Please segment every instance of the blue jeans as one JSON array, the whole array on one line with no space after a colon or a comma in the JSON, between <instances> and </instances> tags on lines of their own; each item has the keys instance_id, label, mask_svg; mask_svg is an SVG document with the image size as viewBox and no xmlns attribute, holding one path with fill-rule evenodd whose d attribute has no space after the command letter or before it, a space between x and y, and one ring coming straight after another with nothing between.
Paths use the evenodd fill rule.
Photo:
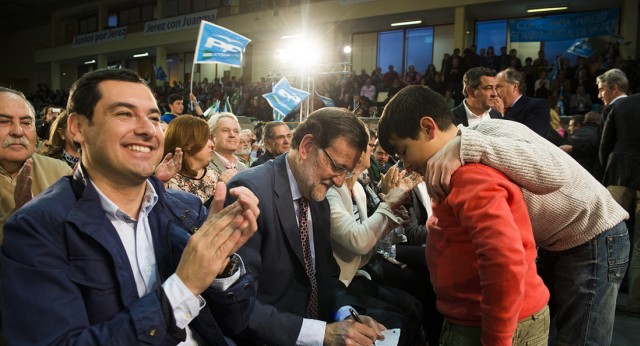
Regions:
<instances>
[{"instance_id":1,"label":"blue jeans","mask_svg":"<svg viewBox=\"0 0 640 346\"><path fill-rule=\"evenodd\" d=\"M618 290L627 269L630 247L629 235L625 223L622 222L579 246L563 251L549 251L539 248L537 266L538 272L551 292L550 304L552 319L552 330L554 325L557 330L549 345L610 345L612 336Z\"/></svg>"}]
</instances>

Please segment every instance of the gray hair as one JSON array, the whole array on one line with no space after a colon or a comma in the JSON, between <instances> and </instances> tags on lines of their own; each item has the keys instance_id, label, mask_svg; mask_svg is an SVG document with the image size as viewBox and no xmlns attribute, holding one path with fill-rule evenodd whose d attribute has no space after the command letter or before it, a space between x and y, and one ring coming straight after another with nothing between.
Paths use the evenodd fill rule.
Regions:
<instances>
[{"instance_id":1,"label":"gray hair","mask_svg":"<svg viewBox=\"0 0 640 346\"><path fill-rule=\"evenodd\" d=\"M33 106L28 100L23 93L17 90L5 87L0 87L0 93L8 93L13 94L21 98L27 105L31 113L31 117L35 120L35 114L36 114L35 110Z\"/></svg>"},{"instance_id":2,"label":"gray hair","mask_svg":"<svg viewBox=\"0 0 640 346\"><path fill-rule=\"evenodd\" d=\"M524 81L523 74L517 70L513 68L508 68L500 72L504 77L505 81L510 84L518 84L518 90L520 94L525 94L526 90L526 83L524 83Z\"/></svg>"},{"instance_id":3,"label":"gray hair","mask_svg":"<svg viewBox=\"0 0 640 346\"><path fill-rule=\"evenodd\" d=\"M238 124L238 128L240 128L240 126L237 118L234 114L227 112L223 112L217 114L213 116L208 120L208 124L212 135L215 131L217 127L219 121L223 118L228 118L232 119Z\"/></svg>"},{"instance_id":4,"label":"gray hair","mask_svg":"<svg viewBox=\"0 0 640 346\"><path fill-rule=\"evenodd\" d=\"M623 71L619 69L616 68L609 70L597 77L597 82L604 83L607 87L611 88L616 84L621 92L627 93L629 88L629 83L628 79Z\"/></svg>"}]
</instances>

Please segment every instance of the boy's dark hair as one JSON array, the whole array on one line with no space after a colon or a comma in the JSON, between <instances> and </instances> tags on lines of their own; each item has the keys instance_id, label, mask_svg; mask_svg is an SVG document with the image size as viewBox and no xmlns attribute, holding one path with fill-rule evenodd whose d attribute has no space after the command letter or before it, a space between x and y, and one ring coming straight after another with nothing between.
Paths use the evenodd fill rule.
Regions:
<instances>
[{"instance_id":1,"label":"boy's dark hair","mask_svg":"<svg viewBox=\"0 0 640 346\"><path fill-rule=\"evenodd\" d=\"M334 140L340 137L347 140L348 145L361 152L365 150L368 144L368 133L363 122L351 112L344 108L330 107L325 107L313 112L295 129L291 144L292 150L298 150L300 143L305 135L310 134L314 136L316 146L324 149L331 145Z\"/></svg>"},{"instance_id":2,"label":"boy's dark hair","mask_svg":"<svg viewBox=\"0 0 640 346\"><path fill-rule=\"evenodd\" d=\"M81 77L72 85L68 101L67 110L69 114L74 113L85 116L91 122L94 110L96 105L102 96L98 87L99 83L106 81L122 81L126 82L139 83L147 86L145 81L132 71L124 69L100 69L87 73Z\"/></svg>"},{"instance_id":3,"label":"boy's dark hair","mask_svg":"<svg viewBox=\"0 0 640 346\"><path fill-rule=\"evenodd\" d=\"M171 94L170 94L167 99L168 104L172 104L176 101L179 100L183 100L183 99L182 95L175 93Z\"/></svg>"},{"instance_id":4,"label":"boy's dark hair","mask_svg":"<svg viewBox=\"0 0 640 346\"><path fill-rule=\"evenodd\" d=\"M406 138L417 139L420 131L420 119L426 116L431 117L439 129L446 129L454 123L453 119L453 114L447 105L443 96L428 87L418 86L407 86L397 93L388 103L385 107L379 122L378 131L378 139L383 149L390 155L396 155L395 148L390 144L391 136L399 139Z\"/></svg>"}]
</instances>

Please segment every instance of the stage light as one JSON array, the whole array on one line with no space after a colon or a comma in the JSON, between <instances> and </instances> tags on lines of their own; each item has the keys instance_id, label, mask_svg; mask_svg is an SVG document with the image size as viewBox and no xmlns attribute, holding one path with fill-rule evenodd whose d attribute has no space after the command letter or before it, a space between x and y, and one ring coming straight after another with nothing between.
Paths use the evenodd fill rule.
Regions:
<instances>
[{"instance_id":1,"label":"stage light","mask_svg":"<svg viewBox=\"0 0 640 346\"><path fill-rule=\"evenodd\" d=\"M534 13L545 12L556 11L567 10L568 8L568 6L556 6L554 7L532 8L527 9L527 13Z\"/></svg>"},{"instance_id":2,"label":"stage light","mask_svg":"<svg viewBox=\"0 0 640 346\"><path fill-rule=\"evenodd\" d=\"M421 24L422 22L422 20L412 20L414 21L396 22L391 24L391 26L405 26L410 25Z\"/></svg>"}]
</instances>

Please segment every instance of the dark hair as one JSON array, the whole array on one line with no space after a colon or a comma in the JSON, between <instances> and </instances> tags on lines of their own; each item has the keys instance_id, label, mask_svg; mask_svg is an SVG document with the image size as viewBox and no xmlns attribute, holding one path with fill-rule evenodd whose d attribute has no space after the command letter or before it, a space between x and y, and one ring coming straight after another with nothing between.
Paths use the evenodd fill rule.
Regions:
<instances>
[{"instance_id":1,"label":"dark hair","mask_svg":"<svg viewBox=\"0 0 640 346\"><path fill-rule=\"evenodd\" d=\"M297 150L304 136L311 133L315 139L315 144L320 148L327 148L336 138L343 138L347 140L348 145L361 152L365 150L368 144L368 135L364 123L351 112L344 108L330 107L326 107L315 111L308 116L295 130L292 140L292 150Z\"/></svg>"},{"instance_id":2,"label":"dark hair","mask_svg":"<svg viewBox=\"0 0 640 346\"><path fill-rule=\"evenodd\" d=\"M8 93L13 94L20 97L27 105L31 112L31 116L35 119L35 115L36 115L34 107L32 105L27 99L23 93L17 90L5 87L0 86L0 93Z\"/></svg>"},{"instance_id":3,"label":"dark hair","mask_svg":"<svg viewBox=\"0 0 640 346\"><path fill-rule=\"evenodd\" d=\"M466 89L467 87L476 88L481 84L481 76L495 77L497 73L494 69L483 67L475 67L470 69L464 74L463 79L463 94L468 97Z\"/></svg>"},{"instance_id":4,"label":"dark hair","mask_svg":"<svg viewBox=\"0 0 640 346\"><path fill-rule=\"evenodd\" d=\"M180 100L184 100L183 99L182 95L175 93L171 94L167 97L167 102L168 104L172 104L176 101Z\"/></svg>"},{"instance_id":5,"label":"dark hair","mask_svg":"<svg viewBox=\"0 0 640 346\"><path fill-rule=\"evenodd\" d=\"M391 155L395 155L395 149L390 143L391 137L417 139L420 129L419 123L422 118L426 116L431 117L440 130L446 129L454 123L453 119L453 115L446 102L444 97L437 92L427 87L419 86L407 86L397 93L388 103L384 109L378 125L378 139L383 149Z\"/></svg>"},{"instance_id":6,"label":"dark hair","mask_svg":"<svg viewBox=\"0 0 640 346\"><path fill-rule=\"evenodd\" d=\"M263 137L262 138L263 142L267 139L272 140L274 135L275 128L279 126L287 126L284 122L280 122L272 121L265 124L262 130Z\"/></svg>"},{"instance_id":7,"label":"dark hair","mask_svg":"<svg viewBox=\"0 0 640 346\"><path fill-rule=\"evenodd\" d=\"M175 119L170 122L165 133L164 154L175 153L175 148L180 147L184 154L184 158L182 162L181 172L191 176L195 175L197 171L188 165L186 158L194 155L201 151L206 146L209 139L209 127L207 123L204 119L188 115L183 115Z\"/></svg>"},{"instance_id":8,"label":"dark hair","mask_svg":"<svg viewBox=\"0 0 640 346\"><path fill-rule=\"evenodd\" d=\"M90 121L92 120L94 109L96 105L102 96L98 87L99 84L104 81L119 81L135 83L139 83L146 86L145 81L132 71L124 69L100 69L87 73L81 77L72 85L68 101L67 110L69 114L75 113L84 116Z\"/></svg>"}]
</instances>

